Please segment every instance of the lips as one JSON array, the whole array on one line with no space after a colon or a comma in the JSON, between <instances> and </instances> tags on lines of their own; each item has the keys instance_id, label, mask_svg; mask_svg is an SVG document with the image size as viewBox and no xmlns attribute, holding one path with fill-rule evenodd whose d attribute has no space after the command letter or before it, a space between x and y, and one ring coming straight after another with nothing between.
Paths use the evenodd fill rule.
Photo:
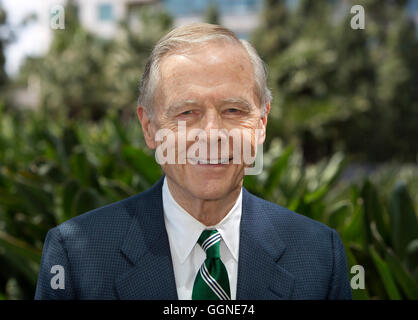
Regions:
<instances>
[{"instance_id":1,"label":"lips","mask_svg":"<svg viewBox=\"0 0 418 320\"><path fill-rule=\"evenodd\" d=\"M192 158L188 158L190 164L194 164L209 165L225 164L229 164L232 159L232 158L211 159L206 159Z\"/></svg>"}]
</instances>

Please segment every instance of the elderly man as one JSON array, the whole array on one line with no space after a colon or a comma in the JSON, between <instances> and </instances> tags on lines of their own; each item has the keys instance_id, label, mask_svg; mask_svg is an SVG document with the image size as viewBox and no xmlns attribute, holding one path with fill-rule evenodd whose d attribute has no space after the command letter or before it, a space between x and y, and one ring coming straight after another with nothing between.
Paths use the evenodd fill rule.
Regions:
<instances>
[{"instance_id":1,"label":"elderly man","mask_svg":"<svg viewBox=\"0 0 418 320\"><path fill-rule=\"evenodd\" d=\"M50 230L45 241L35 299L213 299L218 300L241 299L350 299L351 295L344 249L338 234L327 226L252 195L243 188L243 178L248 165L241 157L245 148L234 150L246 141L250 143L252 155L264 141L271 96L266 84L266 74L263 63L252 46L247 41L241 41L229 30L220 26L207 24L194 24L174 29L157 43L149 59L141 82L140 95L137 111L147 145L156 151L165 143L165 151L159 153L162 158L174 150L172 161L160 161L165 176L149 190L74 218ZM224 152L218 150L232 137L222 138L225 132L251 132L249 136L242 135ZM200 140L199 148L190 153L196 139L187 139L193 131ZM161 133L174 132L173 139L161 138ZM214 129L223 132L214 139L211 133ZM215 142L215 152L205 152Z\"/></svg>"}]
</instances>

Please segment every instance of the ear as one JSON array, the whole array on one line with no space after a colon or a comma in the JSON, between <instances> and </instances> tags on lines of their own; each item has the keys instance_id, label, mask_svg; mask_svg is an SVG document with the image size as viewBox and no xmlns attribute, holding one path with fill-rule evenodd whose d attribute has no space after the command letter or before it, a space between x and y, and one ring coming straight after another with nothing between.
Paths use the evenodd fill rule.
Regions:
<instances>
[{"instance_id":1,"label":"ear","mask_svg":"<svg viewBox=\"0 0 418 320\"><path fill-rule=\"evenodd\" d=\"M142 106L138 105L137 108L137 112L138 118L141 124L146 144L150 149L154 149L156 148L155 137L155 126L147 112Z\"/></svg>"},{"instance_id":2,"label":"ear","mask_svg":"<svg viewBox=\"0 0 418 320\"><path fill-rule=\"evenodd\" d=\"M260 120L260 129L262 130L260 135L258 137L258 144L263 144L265 140L266 136L266 131L268 115L270 110L270 103L269 101L266 105L266 111L262 118Z\"/></svg>"}]
</instances>

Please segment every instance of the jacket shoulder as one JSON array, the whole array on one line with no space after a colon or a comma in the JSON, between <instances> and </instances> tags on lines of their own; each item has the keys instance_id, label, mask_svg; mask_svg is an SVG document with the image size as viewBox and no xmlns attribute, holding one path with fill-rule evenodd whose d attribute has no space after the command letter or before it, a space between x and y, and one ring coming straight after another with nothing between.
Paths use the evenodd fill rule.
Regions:
<instances>
[{"instance_id":1,"label":"jacket shoulder","mask_svg":"<svg viewBox=\"0 0 418 320\"><path fill-rule=\"evenodd\" d=\"M128 229L133 217L143 220L147 210L144 209L147 208L153 195L150 189L119 201L108 204L79 215L68 220L53 228L58 230L61 236L64 241L72 239L76 241L81 237L85 239L93 240L104 241L123 237Z\"/></svg>"},{"instance_id":2,"label":"jacket shoulder","mask_svg":"<svg viewBox=\"0 0 418 320\"><path fill-rule=\"evenodd\" d=\"M97 227L106 227L107 225L111 225L114 220L123 220L129 217L133 202L140 197L136 195L125 199L112 203L103 206L89 211L72 218L58 225L56 228L64 235L71 229L94 229Z\"/></svg>"},{"instance_id":3,"label":"jacket shoulder","mask_svg":"<svg viewBox=\"0 0 418 320\"><path fill-rule=\"evenodd\" d=\"M351 299L351 294L345 250L341 239L335 230L320 222L271 202L264 200L250 194L247 198L247 207L250 207L252 229L258 234L263 234L263 239L270 243L279 241L284 245L285 249L279 260L280 266L292 274L295 279L295 288L293 294L293 298L312 299Z\"/></svg>"}]
</instances>

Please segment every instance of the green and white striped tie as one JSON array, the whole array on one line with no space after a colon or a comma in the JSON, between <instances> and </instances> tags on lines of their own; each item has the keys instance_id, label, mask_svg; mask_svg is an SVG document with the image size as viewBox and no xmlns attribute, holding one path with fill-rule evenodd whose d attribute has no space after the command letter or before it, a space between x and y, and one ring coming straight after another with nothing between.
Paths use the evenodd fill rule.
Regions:
<instances>
[{"instance_id":1,"label":"green and white striped tie","mask_svg":"<svg viewBox=\"0 0 418 320\"><path fill-rule=\"evenodd\" d=\"M219 248L221 237L220 233L216 230L204 230L198 240L199 245L201 246L206 253L206 259L199 270L196 276L193 288L192 296L192 300L230 300L230 290L228 274L226 269L220 258L220 253Z\"/></svg>"}]
</instances>

